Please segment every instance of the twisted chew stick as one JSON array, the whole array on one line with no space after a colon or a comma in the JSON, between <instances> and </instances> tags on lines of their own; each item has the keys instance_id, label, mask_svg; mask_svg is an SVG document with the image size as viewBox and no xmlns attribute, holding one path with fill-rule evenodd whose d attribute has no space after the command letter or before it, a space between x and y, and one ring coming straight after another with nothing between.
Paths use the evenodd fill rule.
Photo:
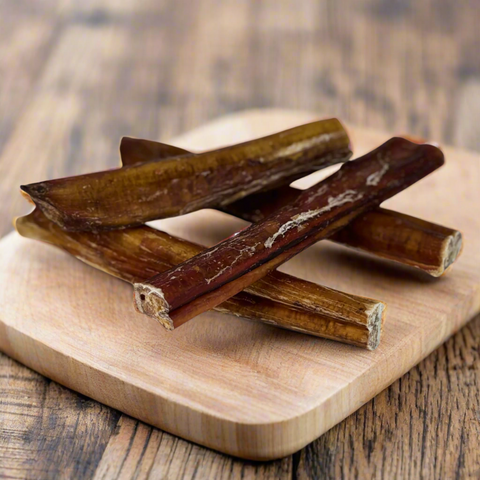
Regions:
<instances>
[{"instance_id":1,"label":"twisted chew stick","mask_svg":"<svg viewBox=\"0 0 480 480\"><path fill-rule=\"evenodd\" d=\"M43 211L48 218L66 229L74 231L87 231L106 230L140 225L149 220L179 215L203 208L221 206L250 194L281 183L310 171L348 160L351 154L348 135L338 120L330 119L312 123L248 142L205 153L139 164L119 169L42 182L20 187L23 192Z\"/></svg>"},{"instance_id":2,"label":"twisted chew stick","mask_svg":"<svg viewBox=\"0 0 480 480\"><path fill-rule=\"evenodd\" d=\"M377 256L420 269L435 277L441 276L456 261L462 250L462 236L459 231L387 209L377 208L361 215L339 232L328 238L329 240L373 254ZM302 192L299 190L285 185L272 190L256 193L222 207L222 211L254 223L263 220L277 210L295 201ZM123 165L127 165L192 153L180 148L157 142L124 137L121 142L120 151ZM419 140L414 143L425 143Z\"/></svg>"},{"instance_id":3,"label":"twisted chew stick","mask_svg":"<svg viewBox=\"0 0 480 480\"><path fill-rule=\"evenodd\" d=\"M350 344L373 350L379 343L385 305L375 300L343 293L302 280L289 275L274 271L245 290L216 307L217 311L257 320L285 328ZM52 244L94 267L129 282L141 282L156 274L163 272L203 251L203 247L146 226L97 233L89 232L67 232L47 219L41 210L37 209L27 216L16 219L16 228L21 235Z\"/></svg>"},{"instance_id":4,"label":"twisted chew stick","mask_svg":"<svg viewBox=\"0 0 480 480\"><path fill-rule=\"evenodd\" d=\"M178 326L236 294L312 244L335 233L361 214L377 206L383 201L411 185L441 166L444 161L442 151L430 145L418 145L401 138L393 138L372 152L357 160L345 164L338 172L302 193L294 203L281 209L261 222L252 225L239 233L178 266L149 280L135 285L135 303L138 310L156 318L171 327Z\"/></svg>"}]
</instances>

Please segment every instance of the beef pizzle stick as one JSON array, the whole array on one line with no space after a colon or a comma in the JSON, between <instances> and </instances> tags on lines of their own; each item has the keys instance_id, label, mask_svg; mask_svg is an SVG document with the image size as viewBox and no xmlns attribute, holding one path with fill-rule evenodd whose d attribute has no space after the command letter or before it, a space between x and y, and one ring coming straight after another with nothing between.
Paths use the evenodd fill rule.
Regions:
<instances>
[{"instance_id":1,"label":"beef pizzle stick","mask_svg":"<svg viewBox=\"0 0 480 480\"><path fill-rule=\"evenodd\" d=\"M296 331L355 345L372 350L378 345L386 306L382 302L337 291L279 272L274 271L215 308L218 311L252 319ZM15 227L22 236L51 244L73 255L91 266L131 283L145 281L153 275L163 272L203 251L204 247L172 236L147 226L135 227L104 232L71 232L64 230L46 218L38 208L27 216L16 219Z\"/></svg>"},{"instance_id":2,"label":"beef pizzle stick","mask_svg":"<svg viewBox=\"0 0 480 480\"><path fill-rule=\"evenodd\" d=\"M140 225L151 220L184 214L203 208L221 206L250 194L299 176L305 173L347 160L351 155L348 135L339 121L334 118L315 122L262 138L197 155L186 154L180 157L132 165L128 167L32 184L21 187L22 191L44 212L47 217L65 229L75 231L98 231Z\"/></svg>"},{"instance_id":3,"label":"beef pizzle stick","mask_svg":"<svg viewBox=\"0 0 480 480\"><path fill-rule=\"evenodd\" d=\"M335 233L361 214L376 207L383 201L411 185L441 166L444 161L442 152L432 145L418 145L401 138L393 138L360 159L345 164L338 172L302 193L293 204L284 207L261 222L252 225L226 240L146 282L135 284L135 305L140 312L152 316L173 327L179 326L195 316L216 306L258 280L283 263L314 243Z\"/></svg>"},{"instance_id":4,"label":"beef pizzle stick","mask_svg":"<svg viewBox=\"0 0 480 480\"><path fill-rule=\"evenodd\" d=\"M435 277L442 276L460 255L463 243L461 232L414 217L382 208L377 208L361 215L339 232L327 239L332 241L419 269ZM298 189L285 185L273 190L256 193L222 207L222 211L254 223L262 220L284 206L295 201L302 192ZM180 148L157 142L124 137L121 142L120 151L123 165L127 165L192 153Z\"/></svg>"},{"instance_id":5,"label":"beef pizzle stick","mask_svg":"<svg viewBox=\"0 0 480 480\"><path fill-rule=\"evenodd\" d=\"M361 215L340 231L330 236L328 240L406 265L419 269L435 277L443 275L461 254L463 242L462 235L460 231L387 209L378 207ZM271 191L257 193L225 206L221 210L225 212L251 222L261 221L283 206L296 200L301 193L300 190L287 186L283 186Z\"/></svg>"}]
</instances>

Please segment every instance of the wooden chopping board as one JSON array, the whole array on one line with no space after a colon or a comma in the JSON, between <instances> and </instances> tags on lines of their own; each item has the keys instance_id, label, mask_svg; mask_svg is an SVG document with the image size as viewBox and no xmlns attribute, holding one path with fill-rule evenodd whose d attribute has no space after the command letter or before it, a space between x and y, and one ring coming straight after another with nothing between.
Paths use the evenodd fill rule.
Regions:
<instances>
[{"instance_id":1,"label":"wooden chopping board","mask_svg":"<svg viewBox=\"0 0 480 480\"><path fill-rule=\"evenodd\" d=\"M373 352L209 311L173 332L167 332L154 320L134 312L131 286L87 266L52 247L24 239L13 232L0 242L0 350L53 380L148 423L182 437L217 450L248 459L267 460L285 456L300 449L360 407L410 369L480 311L480 156L456 149L444 147L447 163L443 168L383 205L463 231L465 245L463 255L448 275L437 280L411 269L326 242L315 245L283 266L281 270L338 289L383 300L389 305L381 346ZM193 150L204 150L257 137L314 120L319 116L308 112L253 110L222 118L170 142ZM156 227L206 245L214 244L245 225L242 221L215 211L205 210L179 218L155 222ZM392 135L350 127L356 157L386 141ZM315 178L326 176L322 171Z\"/></svg>"}]
</instances>

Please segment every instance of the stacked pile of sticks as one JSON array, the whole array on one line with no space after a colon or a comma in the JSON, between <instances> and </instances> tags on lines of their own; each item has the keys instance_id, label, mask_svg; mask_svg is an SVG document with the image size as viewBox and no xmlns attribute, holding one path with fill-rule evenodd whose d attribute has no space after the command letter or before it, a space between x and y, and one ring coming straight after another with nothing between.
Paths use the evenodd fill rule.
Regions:
<instances>
[{"instance_id":1,"label":"stacked pile of sticks","mask_svg":"<svg viewBox=\"0 0 480 480\"><path fill-rule=\"evenodd\" d=\"M133 284L136 310L155 318L170 331L205 311L211 309L370 349L378 347L386 305L380 301L334 290L276 271L277 267L319 240L327 239L423 270L433 276L441 276L461 253L462 237L458 231L378 207L382 202L439 168L444 162L442 151L431 145L414 143L402 138L394 138L357 160L347 161L351 155L349 136L337 119L319 121L238 145L199 154L153 141L123 138L120 147L123 168L21 186L22 192L38 206L30 215L16 219L16 228L21 235L53 244L88 264ZM252 222L251 226L208 249L145 225L147 221L184 214L203 208L215 208ZM336 173L303 192L288 186L293 180L335 163L344 163Z\"/></svg>"}]
</instances>

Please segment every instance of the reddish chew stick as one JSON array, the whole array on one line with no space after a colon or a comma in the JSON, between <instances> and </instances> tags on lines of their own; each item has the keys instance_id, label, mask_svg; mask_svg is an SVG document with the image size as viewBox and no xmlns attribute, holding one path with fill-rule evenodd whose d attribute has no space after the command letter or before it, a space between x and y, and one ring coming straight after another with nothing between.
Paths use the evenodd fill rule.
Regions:
<instances>
[{"instance_id":1,"label":"reddish chew stick","mask_svg":"<svg viewBox=\"0 0 480 480\"><path fill-rule=\"evenodd\" d=\"M418 145L401 138L394 138L360 159L345 164L338 172L302 193L294 203L279 210L261 222L252 225L241 232L172 269L149 280L135 285L135 306L141 312L177 327L197 315L214 307L242 290L314 243L335 233L361 214L377 206L383 201L411 185L441 166L444 161L442 151L430 145Z\"/></svg>"},{"instance_id":2,"label":"reddish chew stick","mask_svg":"<svg viewBox=\"0 0 480 480\"><path fill-rule=\"evenodd\" d=\"M461 232L414 217L386 209L378 208L361 215L339 232L327 239L389 260L419 269L435 277L443 275L461 254L463 242ZM298 189L285 185L275 189L253 194L220 208L223 211L253 223L261 221L284 206L294 202L302 192ZM182 155L192 155L192 153L180 148L159 142L123 137L120 147L121 160L124 166ZM415 143L425 143L422 139L409 139Z\"/></svg>"}]
</instances>

